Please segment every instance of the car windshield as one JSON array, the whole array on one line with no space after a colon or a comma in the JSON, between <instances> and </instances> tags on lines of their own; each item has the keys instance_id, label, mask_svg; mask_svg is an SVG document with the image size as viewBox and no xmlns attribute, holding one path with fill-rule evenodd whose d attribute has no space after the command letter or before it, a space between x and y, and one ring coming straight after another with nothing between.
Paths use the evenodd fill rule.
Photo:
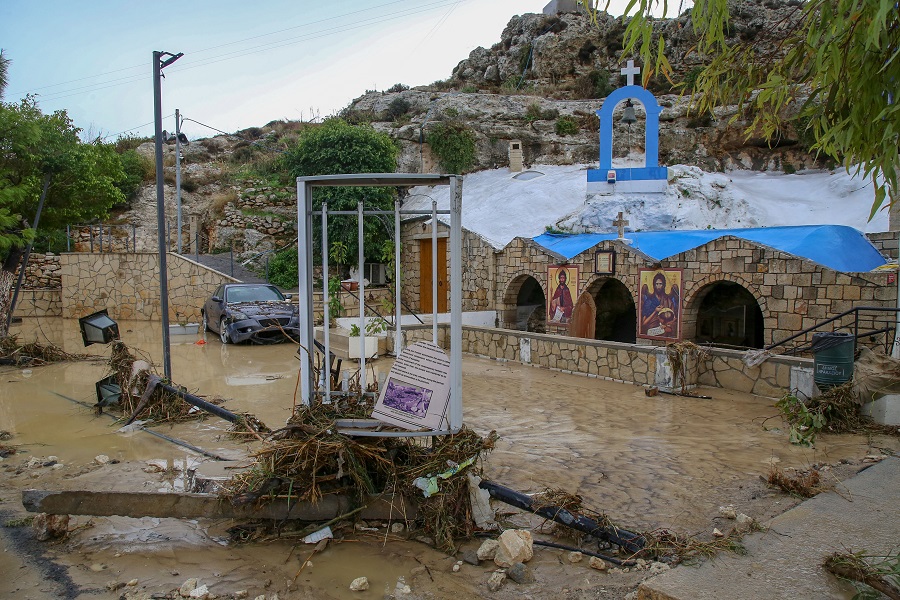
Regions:
<instances>
[{"instance_id":1,"label":"car windshield","mask_svg":"<svg viewBox=\"0 0 900 600\"><path fill-rule=\"evenodd\" d=\"M285 298L277 288L260 284L259 286L250 286L230 287L226 288L226 301L230 303L255 302L258 301L283 301Z\"/></svg>"}]
</instances>

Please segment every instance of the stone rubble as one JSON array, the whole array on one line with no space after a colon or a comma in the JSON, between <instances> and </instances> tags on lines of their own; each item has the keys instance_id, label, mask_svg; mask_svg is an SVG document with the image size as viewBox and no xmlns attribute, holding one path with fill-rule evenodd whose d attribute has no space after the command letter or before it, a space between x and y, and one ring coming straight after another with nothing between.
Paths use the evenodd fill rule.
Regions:
<instances>
[{"instance_id":1,"label":"stone rubble","mask_svg":"<svg viewBox=\"0 0 900 600\"><path fill-rule=\"evenodd\" d=\"M510 529L502 533L498 540L499 544L493 561L500 567L507 568L518 562L528 562L533 556L533 539L530 531L526 530L514 530Z\"/></svg>"}]
</instances>

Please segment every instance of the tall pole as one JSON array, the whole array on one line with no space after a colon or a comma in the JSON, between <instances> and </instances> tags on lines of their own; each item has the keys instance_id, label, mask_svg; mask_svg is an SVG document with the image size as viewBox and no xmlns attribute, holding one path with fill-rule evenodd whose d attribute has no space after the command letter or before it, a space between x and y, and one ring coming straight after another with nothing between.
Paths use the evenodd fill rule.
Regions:
<instances>
[{"instance_id":1,"label":"tall pole","mask_svg":"<svg viewBox=\"0 0 900 600\"><path fill-rule=\"evenodd\" d=\"M176 123L176 212L177 216L176 223L177 229L176 244L177 252L180 256L182 252L182 217L181 162L181 157L180 126L181 122L179 108L175 110Z\"/></svg>"},{"instance_id":2,"label":"tall pole","mask_svg":"<svg viewBox=\"0 0 900 600\"><path fill-rule=\"evenodd\" d=\"M157 200L157 213L160 287L160 306L162 325L164 377L171 382L171 369L169 327L168 300L167 265L166 261L167 253L165 230L164 182L162 148L162 126L161 87L162 69L180 58L182 54L173 55L167 52L153 51L153 74L154 96L156 180ZM165 60L161 60L163 55L169 56Z\"/></svg>"}]
</instances>

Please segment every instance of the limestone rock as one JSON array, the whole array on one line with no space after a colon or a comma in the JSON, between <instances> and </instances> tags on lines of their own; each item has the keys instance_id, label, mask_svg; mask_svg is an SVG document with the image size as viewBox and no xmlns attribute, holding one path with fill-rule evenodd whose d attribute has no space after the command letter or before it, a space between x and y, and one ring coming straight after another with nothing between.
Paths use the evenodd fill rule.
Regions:
<instances>
[{"instance_id":1,"label":"limestone rock","mask_svg":"<svg viewBox=\"0 0 900 600\"><path fill-rule=\"evenodd\" d=\"M487 583L488 589L492 592L496 592L502 587L505 582L507 577L505 572L499 570L492 573Z\"/></svg>"},{"instance_id":2,"label":"limestone rock","mask_svg":"<svg viewBox=\"0 0 900 600\"><path fill-rule=\"evenodd\" d=\"M535 578L531 569L523 563L517 562L510 567L507 571L506 574L508 578L519 584L535 583Z\"/></svg>"},{"instance_id":3,"label":"limestone rock","mask_svg":"<svg viewBox=\"0 0 900 600\"><path fill-rule=\"evenodd\" d=\"M739 533L746 533L750 531L753 527L754 523L754 519L746 514L741 513L736 516L735 532L736 531Z\"/></svg>"},{"instance_id":4,"label":"limestone rock","mask_svg":"<svg viewBox=\"0 0 900 600\"><path fill-rule=\"evenodd\" d=\"M367 577L359 577L353 580L350 585L350 591L364 591L369 589L369 582Z\"/></svg>"},{"instance_id":5,"label":"limestone rock","mask_svg":"<svg viewBox=\"0 0 900 600\"><path fill-rule=\"evenodd\" d=\"M189 598L194 599L201 600L205 600L210 596L207 585L201 585L189 593Z\"/></svg>"},{"instance_id":6,"label":"limestone rock","mask_svg":"<svg viewBox=\"0 0 900 600\"><path fill-rule=\"evenodd\" d=\"M577 563L583 561L583 553L576 551L572 551L567 554L566 557L569 563Z\"/></svg>"},{"instance_id":7,"label":"limestone rock","mask_svg":"<svg viewBox=\"0 0 900 600\"><path fill-rule=\"evenodd\" d=\"M110 461L110 457L106 455L100 454L94 458L94 462L99 465L104 465L109 463Z\"/></svg>"},{"instance_id":8,"label":"limestone rock","mask_svg":"<svg viewBox=\"0 0 900 600\"><path fill-rule=\"evenodd\" d=\"M724 537L725 533L724 535L718 528L714 528L713 532L713 536L719 538Z\"/></svg>"},{"instance_id":9,"label":"limestone rock","mask_svg":"<svg viewBox=\"0 0 900 600\"><path fill-rule=\"evenodd\" d=\"M498 540L499 544L494 560L495 564L501 567L507 568L518 562L528 562L533 556L533 539L530 531L524 530L508 530L503 532Z\"/></svg>"},{"instance_id":10,"label":"limestone rock","mask_svg":"<svg viewBox=\"0 0 900 600\"><path fill-rule=\"evenodd\" d=\"M179 591L179 595L185 598L190 597L191 593L197 588L199 584L199 580L196 578L189 578L180 586Z\"/></svg>"},{"instance_id":11,"label":"limestone rock","mask_svg":"<svg viewBox=\"0 0 900 600\"><path fill-rule=\"evenodd\" d=\"M476 553L477 560L493 560L496 555L499 545L499 541L492 539L486 539L478 549Z\"/></svg>"},{"instance_id":12,"label":"limestone rock","mask_svg":"<svg viewBox=\"0 0 900 600\"><path fill-rule=\"evenodd\" d=\"M602 571L607 571L609 568L609 564L605 561L597 557L591 557L589 564L591 568Z\"/></svg>"},{"instance_id":13,"label":"limestone rock","mask_svg":"<svg viewBox=\"0 0 900 600\"><path fill-rule=\"evenodd\" d=\"M737 515L735 509L733 505L729 505L725 506L719 506L719 514L724 517L728 519L736 519Z\"/></svg>"}]
</instances>

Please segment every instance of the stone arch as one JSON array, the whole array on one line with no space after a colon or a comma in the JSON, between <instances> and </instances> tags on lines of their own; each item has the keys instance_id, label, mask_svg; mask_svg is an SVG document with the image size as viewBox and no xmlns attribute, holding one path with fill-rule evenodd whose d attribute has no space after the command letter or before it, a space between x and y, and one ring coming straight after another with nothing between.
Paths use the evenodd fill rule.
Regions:
<instances>
[{"instance_id":1,"label":"stone arch","mask_svg":"<svg viewBox=\"0 0 900 600\"><path fill-rule=\"evenodd\" d=\"M613 142L613 111L619 103L631 99L636 100L643 105L646 115L645 138L645 168L655 168L659 166L659 116L662 109L653 94L637 84L618 88L608 95L600 109L596 111L600 121L599 158L599 171L604 173L612 168Z\"/></svg>"},{"instance_id":2,"label":"stone arch","mask_svg":"<svg viewBox=\"0 0 900 600\"><path fill-rule=\"evenodd\" d=\"M767 317L766 299L752 283L737 275L716 274L707 277L693 285L684 307L684 338L701 343L758 348L764 347L765 331L771 331L775 324L771 317Z\"/></svg>"},{"instance_id":3,"label":"stone arch","mask_svg":"<svg viewBox=\"0 0 900 600\"><path fill-rule=\"evenodd\" d=\"M597 306L597 311L595 331L595 339L601 340L631 343L636 341L637 312L634 297L631 290L623 283L615 277L598 277L587 286L586 291L591 294Z\"/></svg>"},{"instance_id":4,"label":"stone arch","mask_svg":"<svg viewBox=\"0 0 900 600\"><path fill-rule=\"evenodd\" d=\"M503 300L503 323L506 328L527 331L545 332L546 327L546 294L542 285L532 273L523 272L513 277L507 287Z\"/></svg>"}]
</instances>

